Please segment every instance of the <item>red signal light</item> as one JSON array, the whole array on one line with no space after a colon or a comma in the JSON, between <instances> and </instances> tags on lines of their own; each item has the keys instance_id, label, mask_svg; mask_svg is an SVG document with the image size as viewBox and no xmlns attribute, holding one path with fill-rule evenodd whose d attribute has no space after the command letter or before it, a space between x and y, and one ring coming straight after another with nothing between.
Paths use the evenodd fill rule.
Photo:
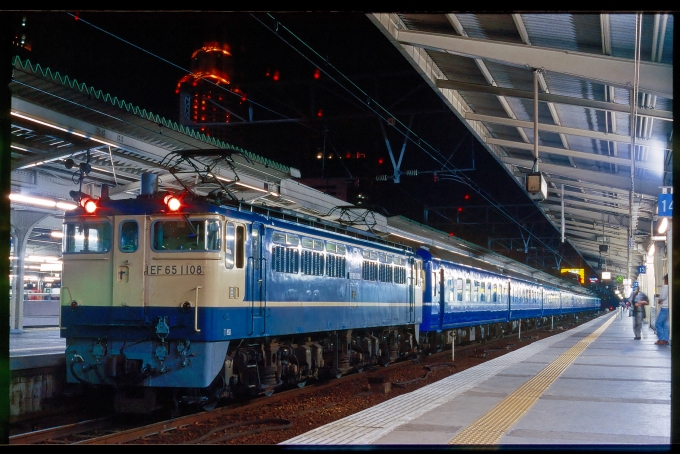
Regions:
<instances>
[{"instance_id":1,"label":"red signal light","mask_svg":"<svg viewBox=\"0 0 680 454\"><path fill-rule=\"evenodd\" d=\"M280 77L279 71L277 70L275 71L274 71L273 75L273 79L274 81L278 81Z\"/></svg>"},{"instance_id":2,"label":"red signal light","mask_svg":"<svg viewBox=\"0 0 680 454\"><path fill-rule=\"evenodd\" d=\"M323 117L323 110L321 109L320 108L317 112L317 117Z\"/></svg>"},{"instance_id":3,"label":"red signal light","mask_svg":"<svg viewBox=\"0 0 680 454\"><path fill-rule=\"evenodd\" d=\"M320 79L321 72L319 68L316 68L313 75L314 79Z\"/></svg>"},{"instance_id":4,"label":"red signal light","mask_svg":"<svg viewBox=\"0 0 680 454\"><path fill-rule=\"evenodd\" d=\"M470 196L469 194L465 194L464 197L465 200L469 200Z\"/></svg>"},{"instance_id":5,"label":"red signal light","mask_svg":"<svg viewBox=\"0 0 680 454\"><path fill-rule=\"evenodd\" d=\"M453 237L454 236L454 232L449 232L449 237Z\"/></svg>"},{"instance_id":6,"label":"red signal light","mask_svg":"<svg viewBox=\"0 0 680 454\"><path fill-rule=\"evenodd\" d=\"M382 157L378 159L378 164L381 165L384 163L384 159Z\"/></svg>"},{"instance_id":7,"label":"red signal light","mask_svg":"<svg viewBox=\"0 0 680 454\"><path fill-rule=\"evenodd\" d=\"M458 207L457 211L460 212L464 211L463 210L463 208L462 207Z\"/></svg>"}]
</instances>

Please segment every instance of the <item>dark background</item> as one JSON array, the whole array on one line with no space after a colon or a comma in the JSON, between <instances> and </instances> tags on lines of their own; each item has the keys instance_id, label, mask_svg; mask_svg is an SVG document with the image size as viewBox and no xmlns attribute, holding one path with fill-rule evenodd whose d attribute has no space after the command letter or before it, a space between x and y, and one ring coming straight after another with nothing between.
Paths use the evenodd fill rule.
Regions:
<instances>
[{"instance_id":1,"label":"dark background","mask_svg":"<svg viewBox=\"0 0 680 454\"><path fill-rule=\"evenodd\" d=\"M207 42L229 43L233 58L232 87L243 89L253 106L253 123L234 123L219 129L217 137L226 142L301 171L302 179L316 179L312 186L324 190L318 179L347 186L347 201L389 216L402 215L485 247L497 248L499 239L519 240L530 232L541 239L560 237L503 167L491 156L390 42L363 13L131 12L34 12L16 14L26 20L27 47L18 52L22 57L173 121L179 121L179 96L174 92L180 78L189 72L192 53ZM553 274L559 274L552 254L536 241L528 254L509 247L498 251ZM377 181L376 176L394 174L388 150L388 141L396 160L405 144L401 171L417 171L417 175L401 175L401 181ZM568 244L557 252L564 255L562 266L587 268L587 274L596 275ZM271 76L278 70L279 78L276 82ZM320 79L313 78L319 69Z\"/></svg>"}]
</instances>

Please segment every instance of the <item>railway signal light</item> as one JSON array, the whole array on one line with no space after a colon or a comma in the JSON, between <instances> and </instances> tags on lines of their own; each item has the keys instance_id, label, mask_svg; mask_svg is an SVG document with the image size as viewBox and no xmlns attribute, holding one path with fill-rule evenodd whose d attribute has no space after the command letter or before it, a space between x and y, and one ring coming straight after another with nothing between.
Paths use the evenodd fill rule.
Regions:
<instances>
[{"instance_id":1,"label":"railway signal light","mask_svg":"<svg viewBox=\"0 0 680 454\"><path fill-rule=\"evenodd\" d=\"M314 79L320 79L321 73L320 69L318 68L316 68L313 75Z\"/></svg>"}]
</instances>

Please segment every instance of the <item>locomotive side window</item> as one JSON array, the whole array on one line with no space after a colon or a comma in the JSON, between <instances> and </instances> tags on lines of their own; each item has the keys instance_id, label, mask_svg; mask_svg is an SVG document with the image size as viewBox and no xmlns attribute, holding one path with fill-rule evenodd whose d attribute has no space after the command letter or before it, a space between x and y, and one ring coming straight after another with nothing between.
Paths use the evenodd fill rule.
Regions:
<instances>
[{"instance_id":1,"label":"locomotive side window","mask_svg":"<svg viewBox=\"0 0 680 454\"><path fill-rule=\"evenodd\" d=\"M98 222L79 222L67 223L65 226L65 231L63 248L63 252L68 253L105 253L109 251L111 246L111 226L109 222L104 221Z\"/></svg>"},{"instance_id":2,"label":"locomotive side window","mask_svg":"<svg viewBox=\"0 0 680 454\"><path fill-rule=\"evenodd\" d=\"M259 268L260 257L259 246L260 246L259 241L259 231L254 225L251 230L251 246L253 261L253 269L258 270Z\"/></svg>"},{"instance_id":3,"label":"locomotive side window","mask_svg":"<svg viewBox=\"0 0 680 454\"><path fill-rule=\"evenodd\" d=\"M326 244L326 251L330 253L328 255L327 274L330 277L344 277L346 270L346 248L344 245L328 242Z\"/></svg>"},{"instance_id":4,"label":"locomotive side window","mask_svg":"<svg viewBox=\"0 0 680 454\"><path fill-rule=\"evenodd\" d=\"M278 232L273 232L272 241L281 245L275 245L272 249L272 270L280 272L298 274L300 267L300 251L298 247L300 243L299 238L295 235Z\"/></svg>"},{"instance_id":5,"label":"locomotive side window","mask_svg":"<svg viewBox=\"0 0 680 454\"><path fill-rule=\"evenodd\" d=\"M310 238L302 237L301 244L303 249L301 253L301 263L300 268L302 274L320 276L324 274L325 261L325 257L323 253L318 251L323 251L323 241Z\"/></svg>"},{"instance_id":6,"label":"locomotive side window","mask_svg":"<svg viewBox=\"0 0 680 454\"><path fill-rule=\"evenodd\" d=\"M153 249L156 251L219 251L221 246L220 236L221 234L221 222L217 220L197 219L180 219L158 220L152 226Z\"/></svg>"},{"instance_id":7,"label":"locomotive side window","mask_svg":"<svg viewBox=\"0 0 680 454\"><path fill-rule=\"evenodd\" d=\"M225 232L225 267L228 269L233 269L234 265L235 235L235 225L231 222L227 222Z\"/></svg>"},{"instance_id":8,"label":"locomotive side window","mask_svg":"<svg viewBox=\"0 0 680 454\"><path fill-rule=\"evenodd\" d=\"M379 261L380 261L378 275L379 273L379 281L384 282L393 282L393 266L388 264L393 263L393 257L384 253L378 253Z\"/></svg>"},{"instance_id":9,"label":"locomotive side window","mask_svg":"<svg viewBox=\"0 0 680 454\"><path fill-rule=\"evenodd\" d=\"M236 268L241 269L244 267L245 249L245 226L241 225L236 226L235 247L235 260Z\"/></svg>"},{"instance_id":10,"label":"locomotive side window","mask_svg":"<svg viewBox=\"0 0 680 454\"><path fill-rule=\"evenodd\" d=\"M119 249L124 253L134 252L138 249L139 237L139 227L137 222L132 220L121 222L120 226L119 245Z\"/></svg>"},{"instance_id":11,"label":"locomotive side window","mask_svg":"<svg viewBox=\"0 0 680 454\"><path fill-rule=\"evenodd\" d=\"M378 279L378 263L376 262L378 258L378 253L374 251L364 250L362 255L364 259L362 263L362 277L364 280L377 281Z\"/></svg>"}]
</instances>

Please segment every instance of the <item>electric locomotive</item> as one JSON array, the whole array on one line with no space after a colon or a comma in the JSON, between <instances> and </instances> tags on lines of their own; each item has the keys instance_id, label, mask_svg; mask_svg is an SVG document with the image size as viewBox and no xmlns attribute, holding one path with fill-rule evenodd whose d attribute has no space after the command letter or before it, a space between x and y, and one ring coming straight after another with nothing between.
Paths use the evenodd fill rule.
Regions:
<instances>
[{"instance_id":1,"label":"electric locomotive","mask_svg":"<svg viewBox=\"0 0 680 454\"><path fill-rule=\"evenodd\" d=\"M416 352L417 328L422 318L422 261L410 248L386 242L361 230L328 223L284 219L280 212L234 202L228 204L186 190L179 196L158 190L157 175L143 173L141 194L133 199L112 200L105 192L99 200L82 197L80 207L64 215L61 336L66 338L67 382L112 387L117 410L146 412L171 404L193 403L211 409L219 398L241 395L269 394L283 385L303 386L308 379L346 374L374 364L387 364Z\"/></svg>"}]
</instances>

